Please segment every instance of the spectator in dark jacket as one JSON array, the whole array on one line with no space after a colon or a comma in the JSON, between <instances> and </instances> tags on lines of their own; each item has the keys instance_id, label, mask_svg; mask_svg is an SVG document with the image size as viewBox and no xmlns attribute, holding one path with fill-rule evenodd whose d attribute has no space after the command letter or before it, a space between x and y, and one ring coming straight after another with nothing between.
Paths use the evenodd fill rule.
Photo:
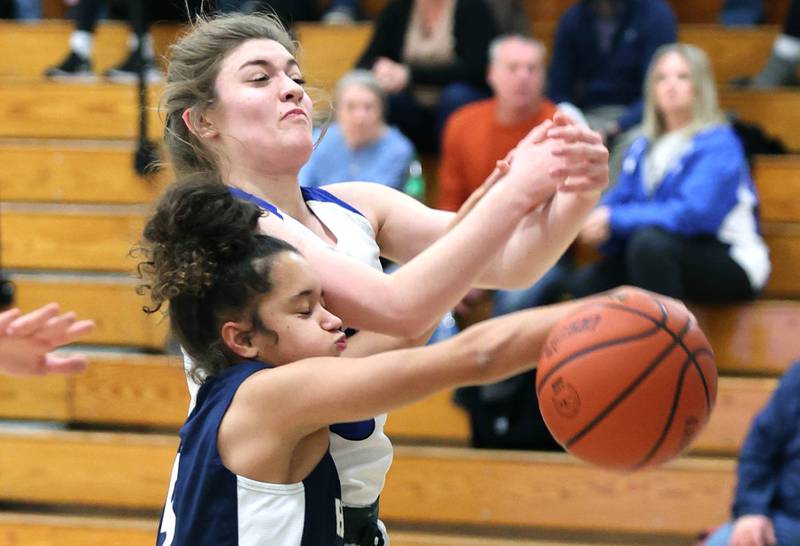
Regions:
<instances>
[{"instance_id":1,"label":"spectator in dark jacket","mask_svg":"<svg viewBox=\"0 0 800 546\"><path fill-rule=\"evenodd\" d=\"M548 96L556 103L569 102L584 111L590 126L611 137L639 123L642 117L642 90L645 74L653 54L659 46L676 41L677 32L675 15L665 0L581 0L564 13L559 23L549 74Z\"/></svg>"},{"instance_id":2,"label":"spectator in dark jacket","mask_svg":"<svg viewBox=\"0 0 800 546\"><path fill-rule=\"evenodd\" d=\"M800 544L800 363L795 363L785 374L771 399L755 418L739 455L738 479L732 511L733 520L720 528L708 539L705 546L757 546L774 545L787 546Z\"/></svg>"},{"instance_id":3,"label":"spectator in dark jacket","mask_svg":"<svg viewBox=\"0 0 800 546\"><path fill-rule=\"evenodd\" d=\"M482 0L391 0L379 16L371 39L357 66L372 71L389 97L388 122L396 126L412 140L421 151L430 151L438 148L440 134L448 115L462 105L490 96L485 83L489 44L497 33L493 15Z\"/></svg>"}]
</instances>

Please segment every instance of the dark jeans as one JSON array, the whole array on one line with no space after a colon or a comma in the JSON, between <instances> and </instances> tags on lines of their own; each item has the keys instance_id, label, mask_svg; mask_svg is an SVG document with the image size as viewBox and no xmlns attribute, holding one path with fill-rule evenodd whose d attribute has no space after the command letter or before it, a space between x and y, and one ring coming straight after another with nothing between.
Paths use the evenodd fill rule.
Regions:
<instances>
[{"instance_id":1,"label":"dark jeans","mask_svg":"<svg viewBox=\"0 0 800 546\"><path fill-rule=\"evenodd\" d=\"M710 236L686 238L654 227L648 227L635 232L628 240L623 253L605 258L575 272L567 283L568 290L577 297L589 296L625 284L629 284L675 298L705 303L722 303L752 299L756 295L745 272L729 255L729 246Z\"/></svg>"},{"instance_id":2,"label":"dark jeans","mask_svg":"<svg viewBox=\"0 0 800 546\"><path fill-rule=\"evenodd\" d=\"M74 9L74 17L76 25L76 30L93 33L101 14L101 11L106 3L104 0L80 0ZM144 21L131 21L131 26L134 33L139 34L144 34L148 32L150 25L149 7L147 2L143 2L142 7L144 14ZM142 27L138 28L139 23L143 23Z\"/></svg>"},{"instance_id":3,"label":"dark jeans","mask_svg":"<svg viewBox=\"0 0 800 546\"><path fill-rule=\"evenodd\" d=\"M800 0L792 0L789 7L788 12L784 21L783 32L784 34L798 38L800 38Z\"/></svg>"},{"instance_id":4,"label":"dark jeans","mask_svg":"<svg viewBox=\"0 0 800 546\"><path fill-rule=\"evenodd\" d=\"M485 88L462 82L455 82L445 86L442 90L438 105L432 109L424 107L417 102L411 93L407 92L396 93L389 96L388 119L389 123L398 127L416 146L419 151L425 153L438 151L442 131L449 115L457 109L469 103L489 97L491 93Z\"/></svg>"}]
</instances>

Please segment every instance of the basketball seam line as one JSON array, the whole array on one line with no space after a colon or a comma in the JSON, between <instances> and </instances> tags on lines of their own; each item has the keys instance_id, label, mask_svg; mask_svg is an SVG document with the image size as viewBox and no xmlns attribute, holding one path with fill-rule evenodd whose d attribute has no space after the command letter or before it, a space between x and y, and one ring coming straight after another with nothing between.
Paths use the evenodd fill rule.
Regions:
<instances>
[{"instance_id":1,"label":"basketball seam line","mask_svg":"<svg viewBox=\"0 0 800 546\"><path fill-rule=\"evenodd\" d=\"M554 365L545 375L537 379L537 396L541 394L547 380L556 372L571 361L592 351L603 349L619 344L646 338L656 333L665 326L668 315L663 305L659 302L655 300L662 313L662 319L659 321L648 315L627 307L612 303L599 303L593 306L609 308L631 313L645 318L654 323L655 328L623 338L608 340L580 350Z\"/></svg>"},{"instance_id":2,"label":"basketball seam line","mask_svg":"<svg viewBox=\"0 0 800 546\"><path fill-rule=\"evenodd\" d=\"M687 357L682 366L677 385L674 394L669 414L660 434L656 441L649 451L641 461L631 467L631 471L640 468L648 463L663 444L668 432L672 425L677 408L685 377L691 361L691 357Z\"/></svg>"},{"instance_id":3,"label":"basketball seam line","mask_svg":"<svg viewBox=\"0 0 800 546\"><path fill-rule=\"evenodd\" d=\"M577 442L584 437L598 424L618 406L649 376L677 345L677 341L674 339L648 366L645 370L608 405L597 415L580 431L567 441L564 445L568 448L572 446ZM688 320L686 324L683 328L680 335L682 337L687 333L692 320Z\"/></svg>"}]
</instances>

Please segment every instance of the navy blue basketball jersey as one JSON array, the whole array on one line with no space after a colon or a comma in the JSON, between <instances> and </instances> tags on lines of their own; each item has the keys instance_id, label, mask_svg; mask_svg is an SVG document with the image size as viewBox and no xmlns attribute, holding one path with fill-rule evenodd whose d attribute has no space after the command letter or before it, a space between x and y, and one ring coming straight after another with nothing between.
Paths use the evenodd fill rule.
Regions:
<instances>
[{"instance_id":1,"label":"navy blue basketball jersey","mask_svg":"<svg viewBox=\"0 0 800 546\"><path fill-rule=\"evenodd\" d=\"M180 444L173 468L168 495L162 515L156 546L343 546L343 521L339 475L328 450L311 473L301 482L289 484L275 484L256 481L234 474L224 466L217 448L217 435L220 424L238 388L250 375L269 367L260 362L246 361L228 368L218 375L207 379L199 389L196 404L180 431Z\"/></svg>"}]
</instances>

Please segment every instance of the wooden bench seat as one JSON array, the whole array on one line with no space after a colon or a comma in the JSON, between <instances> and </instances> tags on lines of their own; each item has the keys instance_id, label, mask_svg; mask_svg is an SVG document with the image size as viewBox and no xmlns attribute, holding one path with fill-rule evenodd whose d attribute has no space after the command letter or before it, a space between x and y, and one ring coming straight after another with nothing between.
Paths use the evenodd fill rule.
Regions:
<instances>
[{"instance_id":1,"label":"wooden bench seat","mask_svg":"<svg viewBox=\"0 0 800 546\"><path fill-rule=\"evenodd\" d=\"M758 124L770 135L778 137L792 150L800 150L800 133L797 129L800 125L800 94L790 89L766 90L740 90L722 89L720 93L720 103L723 108L737 115L740 119Z\"/></svg>"},{"instance_id":2,"label":"wooden bench seat","mask_svg":"<svg viewBox=\"0 0 800 546\"><path fill-rule=\"evenodd\" d=\"M115 516L82 516L48 515L20 512L0 512L0 546L152 546L157 532L158 518L150 518ZM599 537L595 540L535 540L502 538L494 536L471 536L467 533L440 533L392 528L390 532L392 546L598 546L615 544ZM637 546L648 546L638 541Z\"/></svg>"},{"instance_id":3,"label":"wooden bench seat","mask_svg":"<svg viewBox=\"0 0 800 546\"><path fill-rule=\"evenodd\" d=\"M0 216L0 230L3 234L1 251L3 258L3 267L10 268L133 272L137 262L128 255L133 245L140 241L145 219L146 209L134 206L100 207L72 205L40 205L32 206L4 204Z\"/></svg>"},{"instance_id":4,"label":"wooden bench seat","mask_svg":"<svg viewBox=\"0 0 800 546\"><path fill-rule=\"evenodd\" d=\"M683 459L662 468L625 475L593 469L565 455L475 451L470 449L399 447L381 501L382 516L386 521L454 526L473 525L488 527L567 529L589 532L648 533L655 535L691 535L697 530L726 519L734 481L734 461L719 459ZM24 430L0 427L0 500L16 502L160 510L162 505L177 444L174 436Z\"/></svg>"},{"instance_id":5,"label":"wooden bench seat","mask_svg":"<svg viewBox=\"0 0 800 546\"><path fill-rule=\"evenodd\" d=\"M124 346L160 350L164 349L168 333L168 321L160 314L146 315L141 308L150 301L135 292L137 281L130 276L120 275L104 275L48 274L11 274L16 287L16 305L23 309L33 309L52 301L58 301L64 310L72 310L82 317L92 318L96 324L95 330L82 339L82 343Z\"/></svg>"},{"instance_id":6,"label":"wooden bench seat","mask_svg":"<svg viewBox=\"0 0 800 546\"><path fill-rule=\"evenodd\" d=\"M106 83L88 84L70 84L34 80L30 81L15 81L3 80L0 86L0 138L54 138L77 139L132 139L138 136L138 112L136 87L131 85L115 85ZM160 140L163 128L156 109L161 87L154 86L149 95L151 109L148 124L150 139Z\"/></svg>"},{"instance_id":7,"label":"wooden bench seat","mask_svg":"<svg viewBox=\"0 0 800 546\"><path fill-rule=\"evenodd\" d=\"M162 169L156 176L138 177L133 168L134 145L128 143L112 143L104 141L88 141L82 142L50 140L39 140L25 141L0 141L0 165L4 166L0 173L0 195L4 201L132 204L152 202L160 195L171 176L167 169Z\"/></svg>"}]
</instances>

